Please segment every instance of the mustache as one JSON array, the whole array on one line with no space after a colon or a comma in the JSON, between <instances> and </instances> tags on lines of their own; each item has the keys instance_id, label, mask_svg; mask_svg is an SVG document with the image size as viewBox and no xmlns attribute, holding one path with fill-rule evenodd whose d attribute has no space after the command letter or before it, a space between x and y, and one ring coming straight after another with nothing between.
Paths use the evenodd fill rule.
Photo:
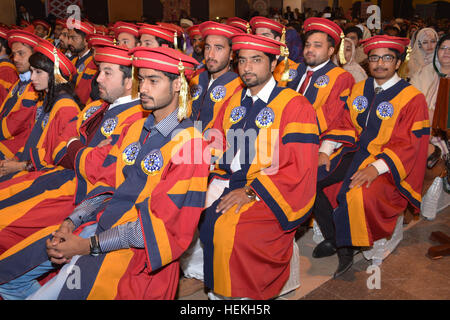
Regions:
<instances>
[{"instance_id":1,"label":"mustache","mask_svg":"<svg viewBox=\"0 0 450 320\"><path fill-rule=\"evenodd\" d=\"M144 94L141 93L140 95L140 99L141 98L152 100L154 101L154 98L151 96Z\"/></svg>"},{"instance_id":2,"label":"mustache","mask_svg":"<svg viewBox=\"0 0 450 320\"><path fill-rule=\"evenodd\" d=\"M249 76L255 76L256 78L256 74L254 73L246 72L248 73L244 73L242 76L244 77Z\"/></svg>"},{"instance_id":3,"label":"mustache","mask_svg":"<svg viewBox=\"0 0 450 320\"><path fill-rule=\"evenodd\" d=\"M380 67L378 67L373 70L377 72L382 71L387 71L388 69Z\"/></svg>"},{"instance_id":4,"label":"mustache","mask_svg":"<svg viewBox=\"0 0 450 320\"><path fill-rule=\"evenodd\" d=\"M208 58L206 61L206 63L211 62L211 61L217 63L218 63L218 61L211 58Z\"/></svg>"}]
</instances>

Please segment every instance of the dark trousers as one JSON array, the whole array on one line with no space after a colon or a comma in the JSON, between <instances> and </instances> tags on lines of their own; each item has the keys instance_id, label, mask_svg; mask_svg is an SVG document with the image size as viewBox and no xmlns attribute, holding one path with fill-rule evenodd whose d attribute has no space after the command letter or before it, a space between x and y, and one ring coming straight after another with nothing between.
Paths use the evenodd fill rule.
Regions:
<instances>
[{"instance_id":1,"label":"dark trousers","mask_svg":"<svg viewBox=\"0 0 450 320\"><path fill-rule=\"evenodd\" d=\"M314 217L325 239L330 241L336 246L335 235L335 228L333 218L333 207L322 189L342 181L343 181L345 177L353 159L354 153L347 153L342 157L341 161L335 170L326 178L317 182L316 197L313 210Z\"/></svg>"}]
</instances>

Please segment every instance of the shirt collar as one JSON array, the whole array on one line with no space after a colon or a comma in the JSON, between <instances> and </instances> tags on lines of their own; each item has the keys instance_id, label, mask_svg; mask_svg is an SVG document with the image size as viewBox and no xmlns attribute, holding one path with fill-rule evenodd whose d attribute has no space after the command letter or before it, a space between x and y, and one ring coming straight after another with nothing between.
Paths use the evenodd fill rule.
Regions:
<instances>
[{"instance_id":1,"label":"shirt collar","mask_svg":"<svg viewBox=\"0 0 450 320\"><path fill-rule=\"evenodd\" d=\"M313 67L307 66L306 72L307 71L311 71L315 72L319 70L325 66L330 60L329 58L327 61L317 66Z\"/></svg>"},{"instance_id":2,"label":"shirt collar","mask_svg":"<svg viewBox=\"0 0 450 320\"><path fill-rule=\"evenodd\" d=\"M250 89L247 89L244 98L247 96L252 98L254 102L259 99L263 101L264 103L268 103L268 101L273 90L277 84L273 76L272 75L270 79L263 88L254 96L251 95Z\"/></svg>"},{"instance_id":3,"label":"shirt collar","mask_svg":"<svg viewBox=\"0 0 450 320\"><path fill-rule=\"evenodd\" d=\"M91 49L87 50L80 58L79 56L79 60L80 60L86 56L91 52Z\"/></svg>"},{"instance_id":4,"label":"shirt collar","mask_svg":"<svg viewBox=\"0 0 450 320\"><path fill-rule=\"evenodd\" d=\"M25 82L30 81L31 77L31 71L28 71L24 73L20 73L19 76L21 82Z\"/></svg>"},{"instance_id":5,"label":"shirt collar","mask_svg":"<svg viewBox=\"0 0 450 320\"><path fill-rule=\"evenodd\" d=\"M124 96L117 99L111 104L109 105L108 110L110 110L117 106L122 105L128 103L132 101L138 100L140 98L132 99L131 95L127 95L129 96Z\"/></svg>"},{"instance_id":6,"label":"shirt collar","mask_svg":"<svg viewBox=\"0 0 450 320\"><path fill-rule=\"evenodd\" d=\"M178 115L178 107L177 109L172 112L172 113L155 125L154 122L154 118L153 114L150 114L147 121L146 122L145 127L150 131L154 131L155 128L160 134L161 134L165 137L168 137L171 132L177 127L179 123L177 115Z\"/></svg>"},{"instance_id":7,"label":"shirt collar","mask_svg":"<svg viewBox=\"0 0 450 320\"><path fill-rule=\"evenodd\" d=\"M390 88L396 84L397 82L401 80L401 78L395 73L392 78L385 82L381 87L383 90L384 91ZM381 86L377 84L376 79L374 79L374 88Z\"/></svg>"}]
</instances>

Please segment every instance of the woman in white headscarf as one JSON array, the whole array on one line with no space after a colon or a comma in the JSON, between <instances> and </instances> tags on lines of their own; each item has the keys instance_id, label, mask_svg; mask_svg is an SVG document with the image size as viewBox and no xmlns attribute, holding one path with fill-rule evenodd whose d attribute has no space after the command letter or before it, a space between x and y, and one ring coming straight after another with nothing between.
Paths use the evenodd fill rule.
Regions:
<instances>
[{"instance_id":1,"label":"woman in white headscarf","mask_svg":"<svg viewBox=\"0 0 450 320\"><path fill-rule=\"evenodd\" d=\"M356 83L364 80L368 77L364 69L357 63L355 58L356 52L355 46L352 40L348 38L344 38L344 49L346 64L341 65L338 58L338 54L334 54L333 61L337 66L341 66L345 70L352 74L354 78Z\"/></svg>"},{"instance_id":2,"label":"woman in white headscarf","mask_svg":"<svg viewBox=\"0 0 450 320\"><path fill-rule=\"evenodd\" d=\"M436 45L438 40L438 36L435 30L431 28L423 28L417 32L410 56L410 59L408 65L408 78L410 79L418 72L427 65L431 64L435 50Z\"/></svg>"}]
</instances>

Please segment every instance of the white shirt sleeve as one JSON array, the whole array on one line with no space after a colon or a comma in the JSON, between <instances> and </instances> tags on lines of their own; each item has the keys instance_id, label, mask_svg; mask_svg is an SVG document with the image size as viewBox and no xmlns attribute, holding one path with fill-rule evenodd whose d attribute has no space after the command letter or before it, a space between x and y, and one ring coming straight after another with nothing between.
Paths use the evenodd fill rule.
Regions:
<instances>
[{"instance_id":1,"label":"white shirt sleeve","mask_svg":"<svg viewBox=\"0 0 450 320\"><path fill-rule=\"evenodd\" d=\"M342 147L342 143L337 142L329 140L324 140L321 145L318 151L326 154L329 156L333 153L335 149L338 149L341 145Z\"/></svg>"},{"instance_id":2,"label":"white shirt sleeve","mask_svg":"<svg viewBox=\"0 0 450 320\"><path fill-rule=\"evenodd\" d=\"M379 175L383 174L390 171L388 166L384 160L383 159L379 159L370 164L370 165L374 166L377 170Z\"/></svg>"}]
</instances>

